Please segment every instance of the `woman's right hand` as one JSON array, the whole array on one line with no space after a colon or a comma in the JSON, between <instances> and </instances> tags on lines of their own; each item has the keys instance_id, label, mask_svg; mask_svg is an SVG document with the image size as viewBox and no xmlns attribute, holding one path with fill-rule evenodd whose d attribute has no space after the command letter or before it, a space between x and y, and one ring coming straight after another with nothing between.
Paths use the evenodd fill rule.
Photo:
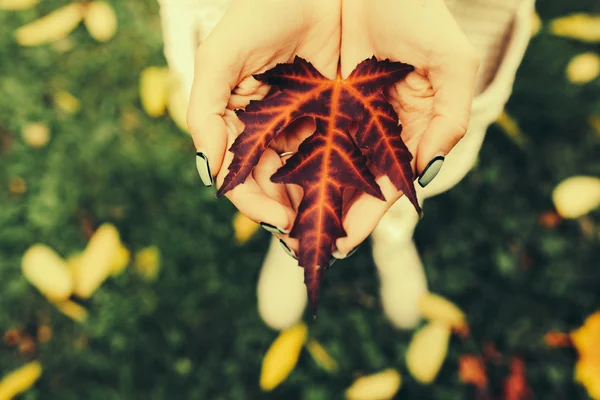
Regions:
<instances>
[{"instance_id":1,"label":"woman's right hand","mask_svg":"<svg viewBox=\"0 0 600 400\"><path fill-rule=\"evenodd\" d=\"M252 75L268 70L278 63L291 62L296 55L309 60L324 75L332 79L336 77L339 57L341 0L261 0L235 0L219 23L197 50L196 56L194 78L188 110L188 124L198 153L197 160L198 171L205 186L221 186L234 155L228 150L244 128L233 110L243 108L252 100L260 100L267 94L269 87L255 80ZM310 133L311 125L301 125L285 140L278 140L266 151L250 176L244 182L224 195L244 214L253 220L271 225L281 232L287 232L293 225L295 213L292 203L298 194L292 187L289 193L286 185L272 183L269 178L282 164L279 153L296 152L300 137Z\"/></svg>"}]
</instances>

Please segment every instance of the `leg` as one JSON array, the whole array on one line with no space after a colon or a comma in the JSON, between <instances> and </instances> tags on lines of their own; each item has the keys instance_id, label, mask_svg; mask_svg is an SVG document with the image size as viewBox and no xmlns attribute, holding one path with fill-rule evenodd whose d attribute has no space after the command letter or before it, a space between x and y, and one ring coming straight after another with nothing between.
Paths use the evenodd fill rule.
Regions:
<instances>
[{"instance_id":1,"label":"leg","mask_svg":"<svg viewBox=\"0 0 600 400\"><path fill-rule=\"evenodd\" d=\"M420 201L446 191L458 183L471 169L476 159L488 127L498 117L510 95L517 69L522 59L530 37L533 0L483 1L448 0L448 5L469 37L480 52L483 60L476 89L478 93L473 102L470 125L466 135L447 156L437 177L425 188L416 187ZM402 198L385 215L372 235L374 260L380 277L382 305L389 320L398 328L413 328L419 321L418 299L428 288L421 261L412 238L418 220L408 201Z\"/></svg>"}]
</instances>

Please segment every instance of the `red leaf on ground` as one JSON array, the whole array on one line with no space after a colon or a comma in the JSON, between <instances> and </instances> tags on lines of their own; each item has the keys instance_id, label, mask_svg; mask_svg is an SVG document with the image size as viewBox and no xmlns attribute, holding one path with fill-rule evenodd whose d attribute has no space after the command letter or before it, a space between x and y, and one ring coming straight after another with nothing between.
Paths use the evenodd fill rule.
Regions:
<instances>
[{"instance_id":1,"label":"red leaf on ground","mask_svg":"<svg viewBox=\"0 0 600 400\"><path fill-rule=\"evenodd\" d=\"M462 382L473 385L483 391L487 386L488 380L485 365L481 357L470 355L461 355L458 360L459 366L459 378Z\"/></svg>"},{"instance_id":2,"label":"red leaf on ground","mask_svg":"<svg viewBox=\"0 0 600 400\"><path fill-rule=\"evenodd\" d=\"M513 357L510 368L510 373L504 384L504 400L525 400L531 398L531 391L527 383L525 375L525 364L519 358Z\"/></svg>"},{"instance_id":3,"label":"red leaf on ground","mask_svg":"<svg viewBox=\"0 0 600 400\"><path fill-rule=\"evenodd\" d=\"M254 78L277 88L279 92L261 101L253 101L237 115L246 127L229 150L235 154L218 196L222 195L245 181L273 139L287 126L300 117L312 117L316 123L316 131L301 144L297 152L272 177L273 182L299 185L305 190L290 236L299 240L299 264L305 269L305 281L314 315L316 311L317 295L324 270L329 264L335 241L347 235L342 225L343 190L353 188L383 200L383 195L375 180L375 174L380 173L387 175L396 188L408 197L419 213L421 212L413 183L414 177L410 163L413 158L401 138L397 115L384 96L384 89L401 80L415 68L401 62L378 61L373 57L360 63L347 79L329 80L317 71L311 63L296 57L293 63L280 64ZM351 134L349 128L354 123L358 125L357 133ZM369 170L368 161L373 164L373 170Z\"/></svg>"}]
</instances>

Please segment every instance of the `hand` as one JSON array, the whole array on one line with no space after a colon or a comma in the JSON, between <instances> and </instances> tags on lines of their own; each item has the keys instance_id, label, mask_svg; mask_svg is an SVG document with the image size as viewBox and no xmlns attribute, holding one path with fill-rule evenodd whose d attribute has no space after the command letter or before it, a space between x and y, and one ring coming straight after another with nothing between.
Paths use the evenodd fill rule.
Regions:
<instances>
[{"instance_id":1,"label":"hand","mask_svg":"<svg viewBox=\"0 0 600 400\"><path fill-rule=\"evenodd\" d=\"M260 100L267 94L269 87L255 80L252 75L270 69L278 63L291 62L296 55L310 60L321 73L332 79L336 77L339 61L341 0L235 0L219 23L197 50L195 66L195 74L188 111L188 124L196 147L208 161L209 169L203 166L204 158L198 159L199 169L206 168L201 175L205 184L213 184L211 175L216 176L216 183L219 188L226 175L233 156L228 150L244 128L232 110L243 108L252 100ZM244 214L255 221L269 224L283 231L291 229L296 214L291 204L299 204L301 194L294 185L279 185L271 182L270 177L283 164L278 154L296 150L300 142L314 130L310 123L299 121L276 138L246 181L226 194L230 201Z\"/></svg>"},{"instance_id":2,"label":"hand","mask_svg":"<svg viewBox=\"0 0 600 400\"><path fill-rule=\"evenodd\" d=\"M415 66L415 71L409 74L404 81L397 84L387 93L388 99L395 109L403 126L402 138L413 155L413 169L420 175L435 156L445 156L464 135L467 130L474 87L479 64L475 51L452 17L443 0L344 0L342 11L342 34L341 63L342 77L346 77L360 61L374 55L378 58L404 62ZM344 217L343 224L348 236L337 240L336 245L340 254L345 254L360 243L371 233L387 210L403 194L397 191L386 176L381 176L377 180L387 201L383 202L365 194L359 194Z\"/></svg>"}]
</instances>

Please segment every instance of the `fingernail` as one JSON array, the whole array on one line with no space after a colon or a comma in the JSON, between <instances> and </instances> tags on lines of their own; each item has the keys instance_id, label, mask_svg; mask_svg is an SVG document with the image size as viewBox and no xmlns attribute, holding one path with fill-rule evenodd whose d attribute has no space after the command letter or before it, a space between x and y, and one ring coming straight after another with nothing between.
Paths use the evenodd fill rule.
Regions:
<instances>
[{"instance_id":1,"label":"fingernail","mask_svg":"<svg viewBox=\"0 0 600 400\"><path fill-rule=\"evenodd\" d=\"M297 257L294 251L291 249L289 247L281 238L279 241L282 246L287 254L291 256L293 258L297 260Z\"/></svg>"},{"instance_id":2,"label":"fingernail","mask_svg":"<svg viewBox=\"0 0 600 400\"><path fill-rule=\"evenodd\" d=\"M360 246L361 245L359 245L355 247L346 254L341 253L339 250L337 250L331 255L337 259L343 259L347 258L351 256L357 251Z\"/></svg>"},{"instance_id":3,"label":"fingernail","mask_svg":"<svg viewBox=\"0 0 600 400\"><path fill-rule=\"evenodd\" d=\"M445 157L443 156L436 156L429 162L419 177L418 180L419 185L424 188L436 177L440 170L443 164Z\"/></svg>"},{"instance_id":4,"label":"fingernail","mask_svg":"<svg viewBox=\"0 0 600 400\"><path fill-rule=\"evenodd\" d=\"M328 264L327 268L331 267L338 259L336 257L332 256L330 259L329 263Z\"/></svg>"},{"instance_id":5,"label":"fingernail","mask_svg":"<svg viewBox=\"0 0 600 400\"><path fill-rule=\"evenodd\" d=\"M209 164L208 160L206 156L203 152L196 152L196 164L198 173L204 185L207 187L213 186L214 182L214 179L211 173Z\"/></svg>"},{"instance_id":6,"label":"fingernail","mask_svg":"<svg viewBox=\"0 0 600 400\"><path fill-rule=\"evenodd\" d=\"M269 232L273 234L288 234L290 230L285 230L276 226L267 223L261 222L260 221L260 226Z\"/></svg>"}]
</instances>

